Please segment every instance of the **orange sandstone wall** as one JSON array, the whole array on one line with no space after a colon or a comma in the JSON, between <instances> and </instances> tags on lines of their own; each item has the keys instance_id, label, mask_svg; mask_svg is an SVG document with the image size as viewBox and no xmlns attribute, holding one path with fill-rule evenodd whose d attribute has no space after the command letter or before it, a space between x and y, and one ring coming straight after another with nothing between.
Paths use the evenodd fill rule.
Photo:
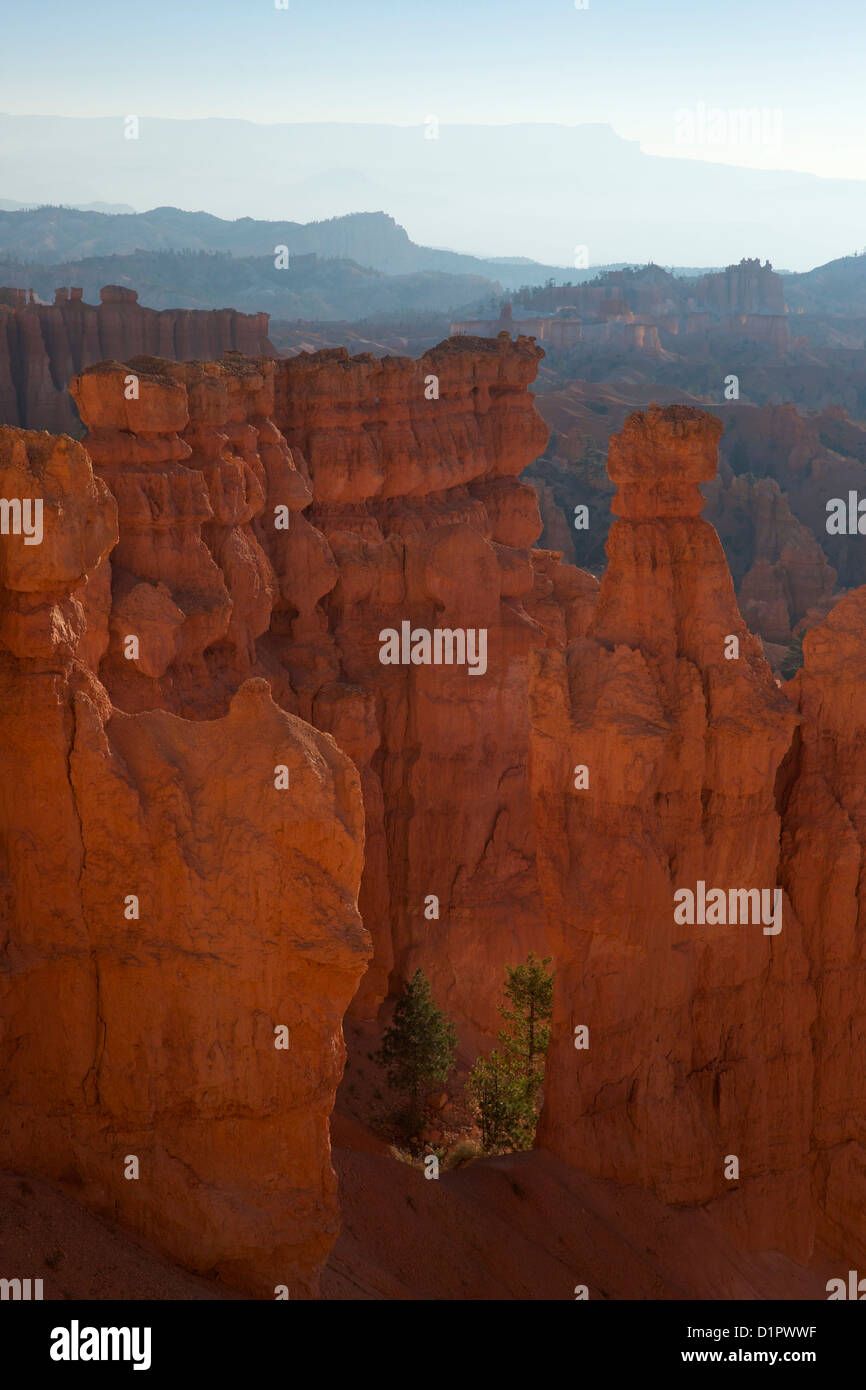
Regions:
<instances>
[{"instance_id":1,"label":"orange sandstone wall","mask_svg":"<svg viewBox=\"0 0 866 1390\"><path fill-rule=\"evenodd\" d=\"M145 353L178 360L220 357L227 350L274 354L268 339L268 314L243 314L232 309L210 310L175 309L159 311L139 306L137 292L121 285L102 288L99 307L84 303L80 290L57 289L53 306L24 302L23 292L11 291L12 304L0 304L0 423L38 429L79 433L80 425L66 388L73 376L92 363L114 358L122 360Z\"/></svg>"},{"instance_id":2,"label":"orange sandstone wall","mask_svg":"<svg viewBox=\"0 0 866 1390\"><path fill-rule=\"evenodd\" d=\"M95 667L110 641L110 554L117 540L117 504L81 446L68 439L4 428L0 430L0 490L3 496L43 498L44 542L26 547L23 536L4 536L0 569L0 740L6 773L0 793L0 903L2 914L0 1072L3 1088L0 1165L61 1180L87 1204L135 1230L180 1262L266 1298L282 1283L298 1296L311 1293L337 1229L336 1183L330 1165L329 1118L344 1059L341 1021L370 951L356 906L363 847L363 820L358 773L332 740L275 704L263 679L243 682L222 718L190 721L161 709L126 714L114 707ZM276 786L276 768L285 768L288 790Z\"/></svg>"},{"instance_id":3,"label":"orange sandstone wall","mask_svg":"<svg viewBox=\"0 0 866 1390\"><path fill-rule=\"evenodd\" d=\"M618 491L603 584L531 545L541 529L535 493L517 479L547 438L529 391L541 350L507 338L449 340L416 361L328 351L276 362L266 357L180 364L148 357L93 366L72 382L87 447L6 430L7 497L57 477L65 521L3 575L4 736L24 774L3 789L3 859L12 1026L4 1036L13 1119L5 1159L83 1183L86 1193L187 1263L191 1253L256 1292L283 1281L309 1292L335 1226L326 1123L342 1063L341 1016L367 1017L420 964L469 1048L492 1036L505 964L549 949L557 962L556 1009L539 1142L579 1169L689 1205L718 1204L740 1244L809 1258L816 1241L855 1259L863 1190L860 866L863 852L857 650L862 590L846 597L806 639L804 671L782 691L740 616L725 558L698 488L715 476L719 421L681 406L632 415L611 442L609 468ZM675 920L676 895L698 886L780 893L783 929ZM485 630L487 667L382 662L384 633ZM166 1200L123 1178L117 1155L141 1151ZM47 897L27 872L22 847L57 891ZM293 1033L288 1054L273 1050L273 1028L285 1019ZM128 893L141 899L140 921L122 916ZM71 1001L44 1021L47 999ZM273 787L284 764L290 789Z\"/></svg>"},{"instance_id":4,"label":"orange sandstone wall","mask_svg":"<svg viewBox=\"0 0 866 1390\"><path fill-rule=\"evenodd\" d=\"M809 1258L817 1240L855 1259L863 1209L862 1084L855 1059L862 1044L862 936L857 901L861 856L857 680L860 662L852 660L863 599L849 595L806 640L807 666L788 691L778 689L756 643L741 621L719 539L700 514L699 485L714 475L720 423L702 413L675 406L632 415L611 443L608 468L619 489L598 605L585 639L539 657L533 709L533 762L541 881L556 943L556 1011L539 1142L582 1170L651 1189L671 1203L719 1204L741 1244ZM710 888L780 889L782 931L765 935L763 924L691 924L674 916L678 889L696 890L700 879ZM572 770L584 765L589 783L576 788ZM574 1045L579 1027L588 1028L588 1048Z\"/></svg>"},{"instance_id":5,"label":"orange sandstone wall","mask_svg":"<svg viewBox=\"0 0 866 1390\"><path fill-rule=\"evenodd\" d=\"M866 1260L866 1074L862 1060L866 1051L866 743L863 732L866 714L866 587L845 594L822 623L804 637L804 665L787 687L801 720L779 786L782 826L780 878L802 923L818 1005L813 1030L815 1080L811 1143L819 1238L830 1248L850 1255L852 1262Z\"/></svg>"},{"instance_id":6,"label":"orange sandstone wall","mask_svg":"<svg viewBox=\"0 0 866 1390\"><path fill-rule=\"evenodd\" d=\"M541 352L528 340L450 339L418 360L350 358L341 350L277 363L276 422L309 469L314 503L305 514L327 539L338 568L338 580L323 602L339 656L341 681L362 692L371 712L369 747L345 746L362 768L374 852L365 869L361 902L377 948L373 968L352 1008L360 1016L375 1011L391 971L394 985L421 967L431 980L437 999L456 1017L467 1045L495 1031L504 964L548 947L546 924L535 871L535 845L528 784L528 683L532 652L564 640L568 615L596 583L530 547L541 531L536 494L516 477L544 447L547 433L528 392ZM487 670L475 677L465 667L381 665L380 634L410 621L413 629L486 629ZM316 699L315 718L329 728L331 703Z\"/></svg>"},{"instance_id":7,"label":"orange sandstone wall","mask_svg":"<svg viewBox=\"0 0 866 1390\"><path fill-rule=\"evenodd\" d=\"M528 390L541 352L530 342L460 340L445 343L418 360L353 357L338 349L282 361L231 359L221 364L176 364L145 358L93 367L71 383L95 467L118 500L121 540L111 556L112 598L108 648L98 669L117 706L131 712L159 707L193 719L221 714L242 678L265 676L278 703L332 735L359 768L365 804L366 849L359 905L376 950L352 1010L357 1017L371 1017L390 988L422 966L469 1046L498 1025L496 1010L505 964L547 946L546 920L537 882L528 774L528 685L531 654L548 645L561 645L594 597L597 581L530 547L541 529L535 492L516 477L544 446L547 434ZM474 677L466 666L381 664L382 633L407 621L416 629L486 630L487 670ZM131 635L139 638L139 659L126 659L124 642ZM127 374L135 375L137 396L127 400Z\"/></svg>"}]
</instances>

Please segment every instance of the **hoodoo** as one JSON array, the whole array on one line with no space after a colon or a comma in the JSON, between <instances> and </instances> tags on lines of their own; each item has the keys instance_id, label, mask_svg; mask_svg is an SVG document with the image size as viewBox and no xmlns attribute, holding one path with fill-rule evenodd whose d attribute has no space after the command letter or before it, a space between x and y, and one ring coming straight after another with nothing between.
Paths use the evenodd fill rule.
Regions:
<instances>
[{"instance_id":1,"label":"hoodoo","mask_svg":"<svg viewBox=\"0 0 866 1390\"><path fill-rule=\"evenodd\" d=\"M800 925L787 901L781 936L674 920L675 891L699 881L751 890L777 884L780 824L774 788L798 721L740 616L718 536L700 517L699 485L714 475L720 423L695 409L676 406L634 414L611 443L608 468L618 486L605 573L589 634L562 652L541 653L534 711L534 752L539 868L557 959L556 1010L539 1142L581 1170L651 1188L667 1202L722 1205L740 1241L808 1257L813 1244L809 1151L812 1056L809 1031L817 1007ZM569 773L577 762L589 768L589 788L577 792ZM588 1025L592 1044L586 1052L573 1047L574 1025ZM725 1156L740 1155L740 1181L725 1178ZM736 636L739 656L727 659L728 636Z\"/></svg>"}]
</instances>

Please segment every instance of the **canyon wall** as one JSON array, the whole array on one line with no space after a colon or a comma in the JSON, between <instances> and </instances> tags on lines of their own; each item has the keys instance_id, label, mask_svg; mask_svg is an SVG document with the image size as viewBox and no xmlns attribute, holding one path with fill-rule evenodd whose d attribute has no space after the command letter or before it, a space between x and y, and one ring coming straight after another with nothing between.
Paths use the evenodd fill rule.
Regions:
<instances>
[{"instance_id":1,"label":"canyon wall","mask_svg":"<svg viewBox=\"0 0 866 1390\"><path fill-rule=\"evenodd\" d=\"M811 625L833 599L837 577L820 546L806 526L793 515L787 499L775 479L737 476L724 461L717 477L702 488L707 502L704 515L726 542L726 553L736 588L740 610L750 630L761 635L769 643L788 644L797 630Z\"/></svg>"},{"instance_id":2,"label":"canyon wall","mask_svg":"<svg viewBox=\"0 0 866 1390\"><path fill-rule=\"evenodd\" d=\"M632 414L610 444L609 472L618 489L603 582L532 546L541 529L536 493L517 478L547 438L529 391L541 352L531 340L448 340L416 361L326 351L279 362L265 356L183 364L146 356L89 367L71 383L86 441L2 430L3 495L46 497L44 544L2 538L2 737L15 773L2 790L3 1058L9 1116L0 1161L64 1181L180 1260L267 1297L278 1282L308 1295L337 1225L327 1126L342 1062L342 1016L367 1021L420 965L468 1051L493 1040L505 967L533 951L555 955L557 1000L538 1143L580 1171L651 1190L667 1204L716 1207L739 1245L809 1258L816 1244L854 1260L863 1192L860 864L866 842L858 732L862 590L848 596L806 637L804 672L782 690L738 611L731 576L699 488L715 478L720 422L681 405ZM736 924L675 914L680 893L763 891L774 915ZM796 528L766 487L766 527ZM452 660L430 661L431 633L448 631ZM123 1177L130 1154L141 1161L138 1181ZM487 642L462 652L455 633ZM273 1046L284 1023L291 1045Z\"/></svg>"},{"instance_id":3,"label":"canyon wall","mask_svg":"<svg viewBox=\"0 0 866 1390\"><path fill-rule=\"evenodd\" d=\"M351 1011L358 1018L372 1017L386 994L422 966L468 1047L494 1031L505 963L547 948L546 924L537 883L527 764L529 659L536 649L565 641L597 589L595 580L530 547L541 530L536 493L515 477L542 449L547 435L527 390L541 352L529 342L462 340L445 343L419 359L355 357L336 349L279 361L174 364L143 357L93 367L71 383L95 469L118 500L121 540L111 555L112 609L99 673L117 706L131 713L160 707L190 719L222 715L241 679L265 676L278 703L332 735L359 768L366 815L366 851L359 906L373 937L375 956ZM406 623L412 631L486 632L485 669L474 674L468 664L382 664L382 634ZM124 382L132 372L138 399L128 400ZM138 639L138 657L125 656L129 637Z\"/></svg>"},{"instance_id":4,"label":"canyon wall","mask_svg":"<svg viewBox=\"0 0 866 1390\"><path fill-rule=\"evenodd\" d=\"M866 460L866 429L856 420L851 420L839 406L816 413L800 413L793 404L757 406L739 402L731 404L726 421L725 451L735 471L775 479L785 493L791 512L816 540L845 588L866 583L866 563L860 534L835 534L828 532L828 502L834 498L848 499L849 490L863 496L863 465Z\"/></svg>"},{"instance_id":5,"label":"canyon wall","mask_svg":"<svg viewBox=\"0 0 866 1390\"><path fill-rule=\"evenodd\" d=\"M4 1137L0 1162L62 1182L87 1205L136 1231L181 1263L267 1298L279 1283L308 1296L337 1228L327 1126L344 1057L340 1023L363 975L353 1009L363 1019L420 963L461 1028L463 1045L492 1032L505 965L548 942L537 881L527 766L530 655L584 627L597 583L529 546L540 528L534 491L515 478L546 438L527 391L540 353L530 343L445 344L420 361L352 359L339 352L279 364L267 358L184 364L145 357L90 367L71 384L88 440L3 429L3 494L45 500L43 544L3 536L4 757L16 770L2 796ZM485 667L381 664L381 629L486 627Z\"/></svg>"},{"instance_id":6,"label":"canyon wall","mask_svg":"<svg viewBox=\"0 0 866 1390\"><path fill-rule=\"evenodd\" d=\"M80 445L66 438L0 427L0 490L5 498L41 497L45 533L40 546L4 534L0 556L0 740L6 772L0 797L0 900L2 911L0 1074L4 1077L0 1165L58 1180L87 1205L145 1237L176 1260L264 1298L282 1284L296 1297L315 1293L319 1270L338 1228L335 1179L330 1164L329 1119L343 1063L342 1017L365 966L370 946L356 907L363 849L363 819L358 772L331 739L278 706L261 678L242 682L221 718L190 721L158 708L128 714L114 707L95 670L111 643L111 552L117 540L117 504Z\"/></svg>"},{"instance_id":7,"label":"canyon wall","mask_svg":"<svg viewBox=\"0 0 866 1390\"><path fill-rule=\"evenodd\" d=\"M80 434L80 424L67 389L72 376L91 364L110 358L122 360L145 353L173 359L218 358L228 349L251 355L274 352L268 340L268 314L243 314L232 309L208 310L171 309L159 311L139 306L137 292L124 286L105 286L100 292L100 306L83 303L81 289L57 288L53 306L29 302L23 290L0 291L0 423Z\"/></svg>"},{"instance_id":8,"label":"canyon wall","mask_svg":"<svg viewBox=\"0 0 866 1390\"><path fill-rule=\"evenodd\" d=\"M845 594L821 624L808 631L803 642L804 665L788 686L801 720L778 786L782 820L780 877L803 929L816 996L811 1146L818 1235L828 1249L849 1254L852 1268L866 1259L866 1119L866 1072L862 1063L866 1047L866 743L864 739L866 659L866 587Z\"/></svg>"},{"instance_id":9,"label":"canyon wall","mask_svg":"<svg viewBox=\"0 0 866 1390\"><path fill-rule=\"evenodd\" d=\"M308 463L314 502L306 515L327 539L338 568L338 581L323 602L340 661L340 678L370 703L370 749L356 749L369 795L367 819L382 861L368 865L362 892L382 968L365 981L354 1014L373 1012L390 968L395 984L422 967L438 1000L456 1019L466 1047L495 1032L505 964L547 948L546 925L535 872L535 848L528 779L528 683L533 652L563 642L597 587L591 577L559 565L552 554L530 549L541 529L536 493L516 477L543 447L547 435L526 388L535 375L540 350L526 340L453 339L418 360L349 358L339 351L277 364L276 420L291 445ZM473 675L466 666L382 665L380 634L407 621L413 630L486 629L486 672ZM331 718L317 696L314 719Z\"/></svg>"}]
</instances>

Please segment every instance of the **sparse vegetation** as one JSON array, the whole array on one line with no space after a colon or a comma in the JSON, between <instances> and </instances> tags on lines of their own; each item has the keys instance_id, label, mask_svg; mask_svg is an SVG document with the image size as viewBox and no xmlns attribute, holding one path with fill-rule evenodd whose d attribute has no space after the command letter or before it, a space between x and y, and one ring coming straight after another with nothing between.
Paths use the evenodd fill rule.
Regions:
<instances>
[{"instance_id":1,"label":"sparse vegetation","mask_svg":"<svg viewBox=\"0 0 866 1390\"><path fill-rule=\"evenodd\" d=\"M381 1048L373 1059L387 1069L388 1083L407 1098L407 1107L401 1118L408 1135L414 1135L422 1124L426 1113L425 1092L436 1083L445 1081L453 1069L456 1044L456 1031L453 1025L435 1005L429 983L422 971L418 968L395 1007L392 1023L384 1034Z\"/></svg>"},{"instance_id":2,"label":"sparse vegetation","mask_svg":"<svg viewBox=\"0 0 866 1390\"><path fill-rule=\"evenodd\" d=\"M551 958L539 959L532 952L524 964L506 967L504 998L499 1011L507 1026L499 1034L500 1049L476 1060L466 1084L480 1125L484 1152L494 1152L506 1148L517 1150L532 1147L540 1109L546 1052L549 1044L553 999L554 974L547 969Z\"/></svg>"},{"instance_id":3,"label":"sparse vegetation","mask_svg":"<svg viewBox=\"0 0 866 1390\"><path fill-rule=\"evenodd\" d=\"M481 1057L476 1060L467 1082L467 1087L474 1103L481 1132L484 1153L498 1152L506 1148L517 1150L531 1147L535 1129L536 1115L529 1088L521 1069L508 1057L494 1049L488 1057Z\"/></svg>"}]
</instances>

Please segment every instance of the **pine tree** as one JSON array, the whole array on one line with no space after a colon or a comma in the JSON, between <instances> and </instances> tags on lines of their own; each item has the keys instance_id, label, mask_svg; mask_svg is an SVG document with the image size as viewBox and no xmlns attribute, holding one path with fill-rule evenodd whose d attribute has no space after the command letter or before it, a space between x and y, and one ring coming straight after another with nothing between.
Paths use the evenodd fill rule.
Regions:
<instances>
[{"instance_id":1,"label":"pine tree","mask_svg":"<svg viewBox=\"0 0 866 1390\"><path fill-rule=\"evenodd\" d=\"M549 1043L553 1001L554 975L546 969L550 962L550 956L540 960L531 952L526 963L513 967L507 965L505 995L512 1007L500 1006L500 1014L510 1026L499 1033L499 1039L508 1057L523 1074L533 1101L539 1100L543 1079L544 1061Z\"/></svg>"},{"instance_id":2,"label":"pine tree","mask_svg":"<svg viewBox=\"0 0 866 1390\"><path fill-rule=\"evenodd\" d=\"M536 1116L534 1108L528 1101L525 1077L506 1056L495 1050L486 1058L481 1057L476 1060L466 1083L478 1118L484 1152L491 1152L507 1147L514 1149L530 1148L534 1136Z\"/></svg>"},{"instance_id":3,"label":"pine tree","mask_svg":"<svg viewBox=\"0 0 866 1390\"><path fill-rule=\"evenodd\" d=\"M498 1011L509 1026L498 1034L502 1050L492 1052L489 1057L477 1059L468 1078L467 1086L479 1121L484 1149L488 1152L506 1147L525 1149L532 1146L540 1107L546 1053L549 1043L553 1001L554 974L546 969L550 962L550 957L540 960L531 952L525 964L506 968L505 998Z\"/></svg>"},{"instance_id":4,"label":"pine tree","mask_svg":"<svg viewBox=\"0 0 866 1390\"><path fill-rule=\"evenodd\" d=\"M406 1119L410 1129L417 1129L423 1117L422 1092L435 1083L445 1081L453 1068L457 1034L454 1026L436 1006L427 979L419 968L395 1006L392 1024L384 1033L382 1045L374 1060L386 1067L389 1084L409 1097L409 1109Z\"/></svg>"}]
</instances>

